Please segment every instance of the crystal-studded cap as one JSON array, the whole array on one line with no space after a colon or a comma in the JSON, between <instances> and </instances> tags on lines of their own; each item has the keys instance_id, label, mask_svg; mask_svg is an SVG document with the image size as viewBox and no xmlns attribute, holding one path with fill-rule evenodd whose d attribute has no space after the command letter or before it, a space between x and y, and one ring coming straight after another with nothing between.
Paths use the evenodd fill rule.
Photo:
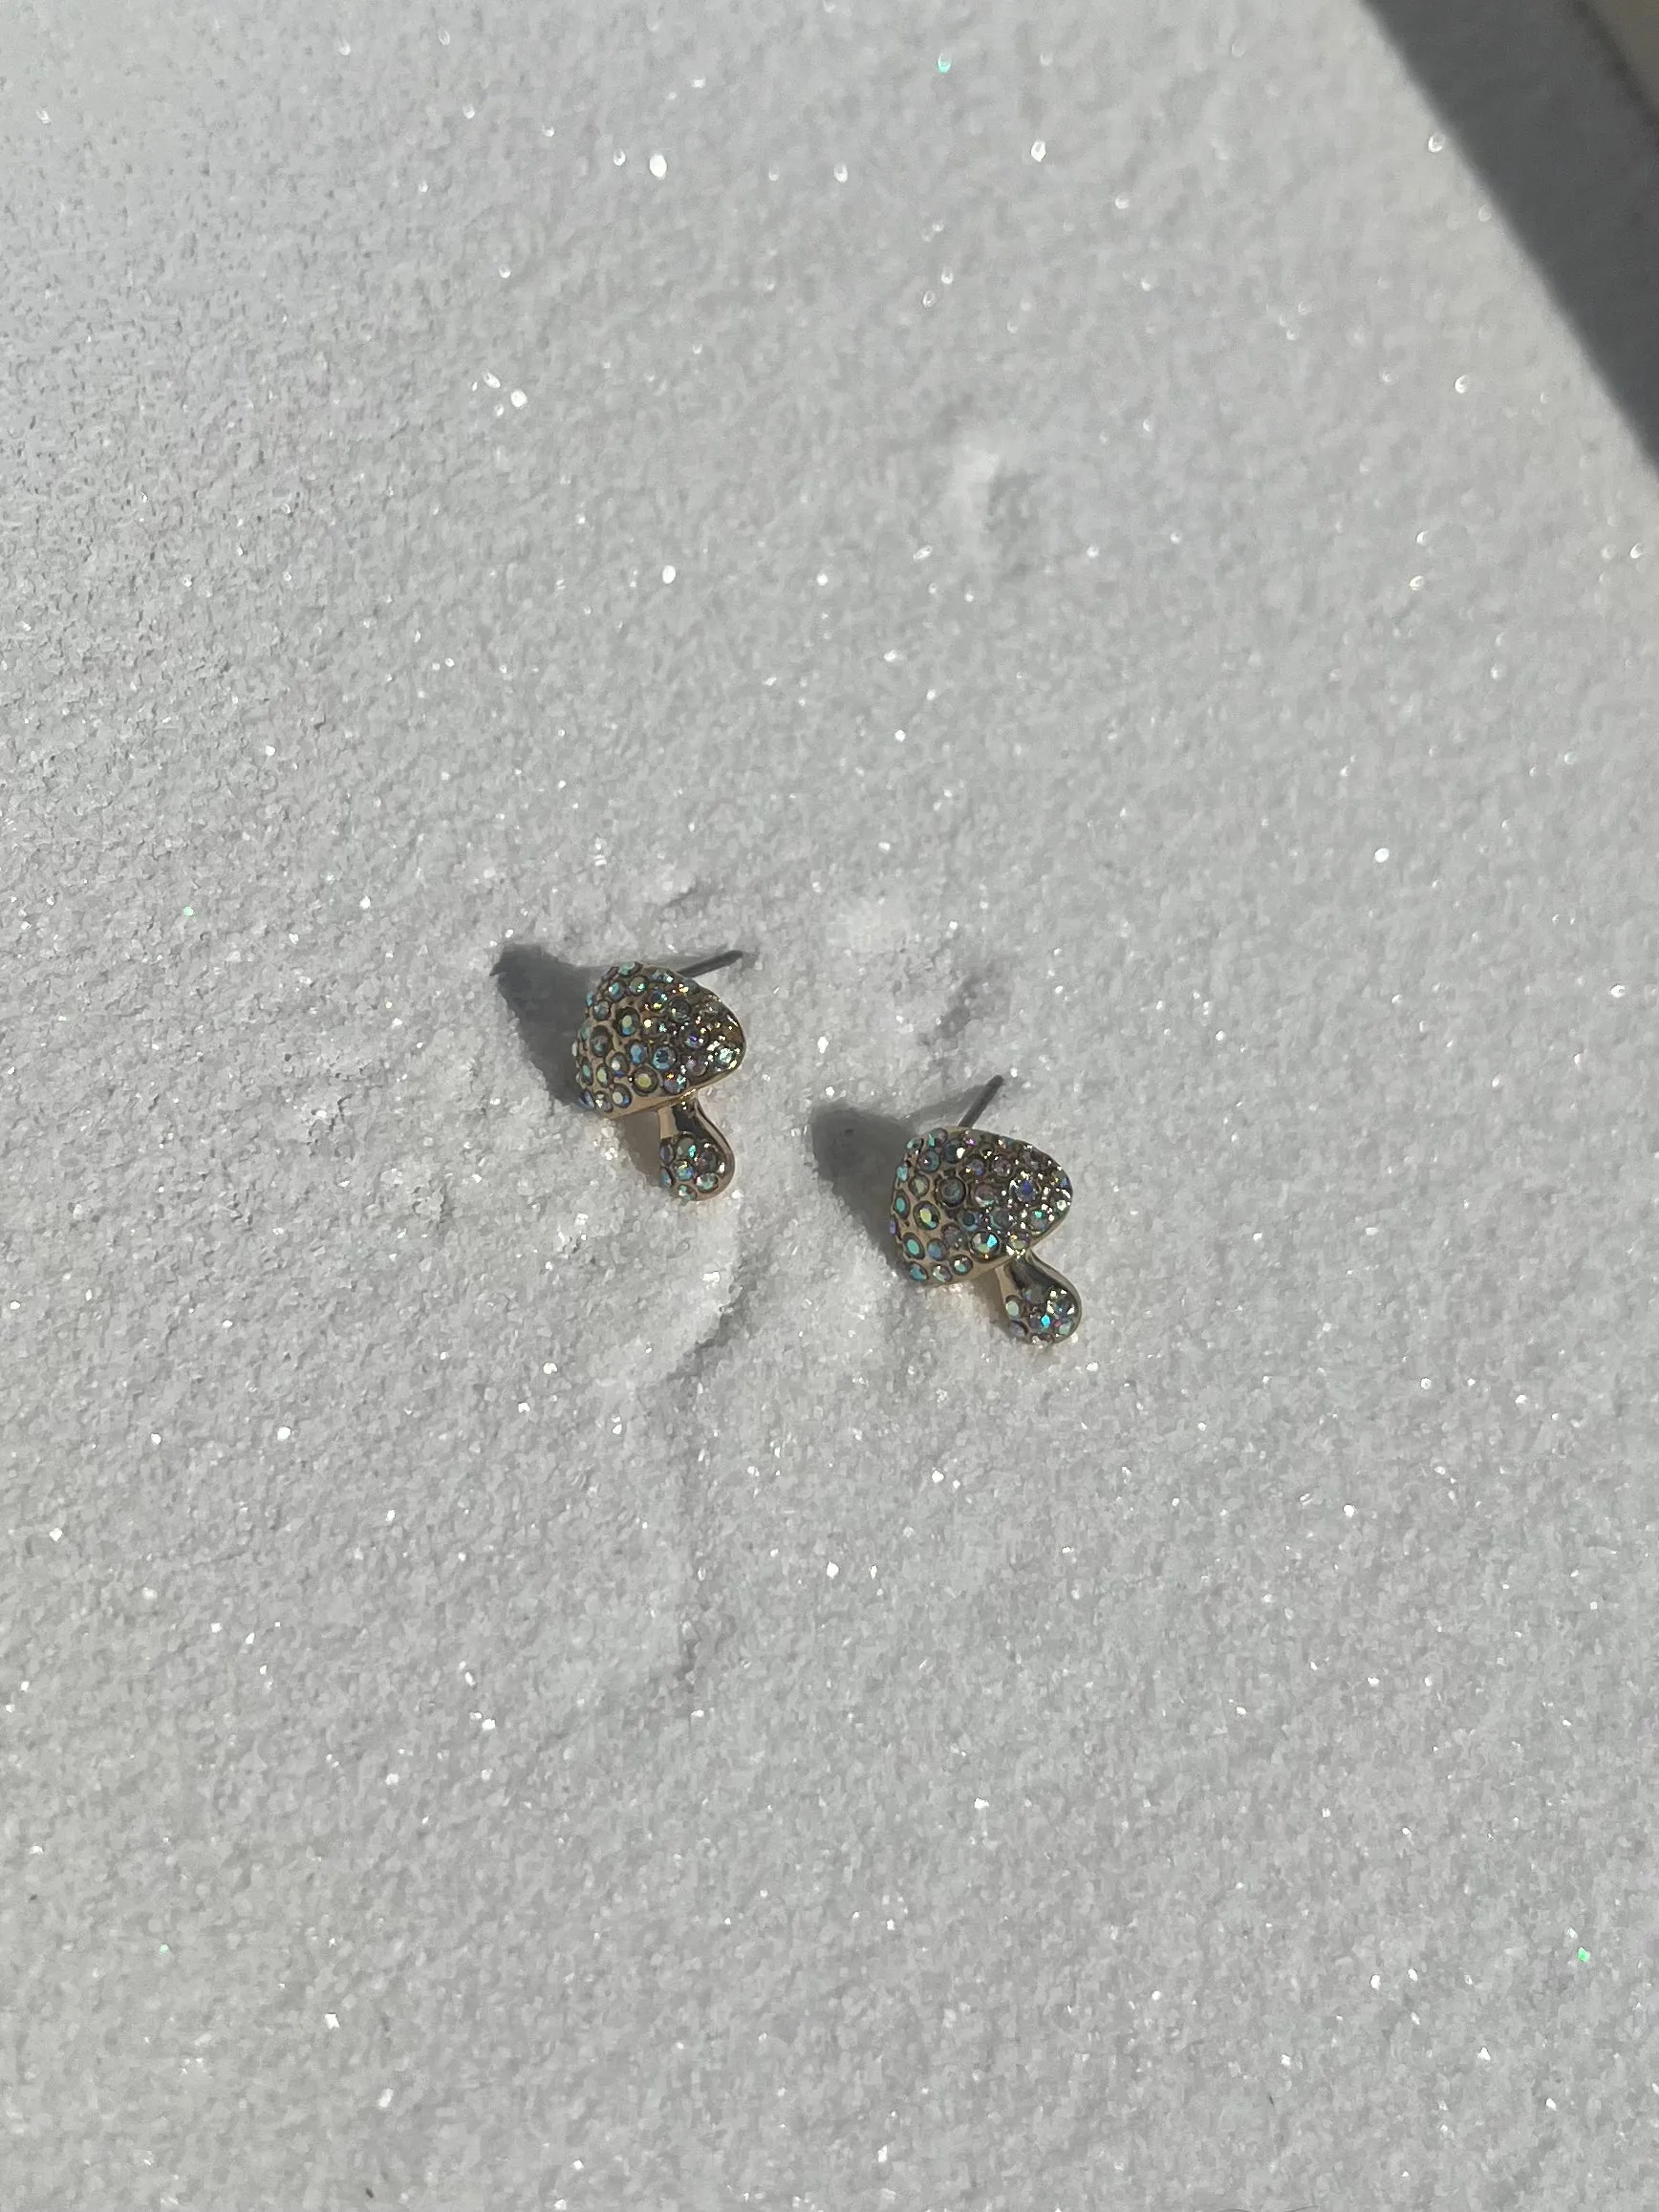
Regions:
<instances>
[{"instance_id":1,"label":"crystal-studded cap","mask_svg":"<svg viewBox=\"0 0 1659 2212\"><path fill-rule=\"evenodd\" d=\"M670 1103L733 1072L742 1063L745 1040L736 1016L712 991L667 969L626 962L609 969L587 996L587 1015L574 1042L576 1085L584 1105L613 1116Z\"/></svg>"},{"instance_id":2,"label":"crystal-studded cap","mask_svg":"<svg viewBox=\"0 0 1659 2212\"><path fill-rule=\"evenodd\" d=\"M1066 1216L1071 1202L1070 1181L1051 1157L1028 1144L970 1128L934 1128L911 1140L895 1174L890 1229L911 1278L922 1283L952 1283L1021 1257Z\"/></svg>"}]
</instances>

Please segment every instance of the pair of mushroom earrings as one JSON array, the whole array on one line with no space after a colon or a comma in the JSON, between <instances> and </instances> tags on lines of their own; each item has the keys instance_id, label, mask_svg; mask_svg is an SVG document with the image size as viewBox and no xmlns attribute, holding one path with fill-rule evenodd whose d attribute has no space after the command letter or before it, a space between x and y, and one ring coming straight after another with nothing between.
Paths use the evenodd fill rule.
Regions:
<instances>
[{"instance_id":1,"label":"pair of mushroom earrings","mask_svg":"<svg viewBox=\"0 0 1659 2212\"><path fill-rule=\"evenodd\" d=\"M911 1139L896 1169L888 1226L906 1272L917 1283L946 1285L991 1275L1010 1333L1025 1342L1053 1345L1072 1336L1082 1314L1076 1288L1032 1255L1033 1246L1062 1221L1072 1204L1070 1181L1050 1156L1029 1145L980 1130L975 1124L1002 1085L1000 1076L987 1085L957 1125L930 1128ZM630 961L610 968L587 996L586 1014L573 1046L578 1095L587 1107L614 1119L655 1108L657 1114L662 1182L677 1197L693 1202L717 1195L728 1185L735 1164L730 1145L702 1110L698 1093L738 1069L745 1050L739 1018L698 978L743 957L730 951L675 970Z\"/></svg>"}]
</instances>

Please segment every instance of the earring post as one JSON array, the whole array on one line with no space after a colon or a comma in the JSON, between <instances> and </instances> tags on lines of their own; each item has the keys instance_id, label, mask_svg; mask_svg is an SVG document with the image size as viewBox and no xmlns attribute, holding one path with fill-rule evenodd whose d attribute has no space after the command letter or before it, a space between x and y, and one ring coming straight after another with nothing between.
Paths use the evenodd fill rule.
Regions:
<instances>
[{"instance_id":1,"label":"earring post","mask_svg":"<svg viewBox=\"0 0 1659 2212\"><path fill-rule=\"evenodd\" d=\"M728 950L693 962L680 964L677 972L689 979L731 965L746 956L742 950Z\"/></svg>"},{"instance_id":2,"label":"earring post","mask_svg":"<svg viewBox=\"0 0 1659 2212\"><path fill-rule=\"evenodd\" d=\"M1005 1080L1001 1074L990 1080L963 1114L958 1126L963 1127L972 1127L1001 1090Z\"/></svg>"}]
</instances>

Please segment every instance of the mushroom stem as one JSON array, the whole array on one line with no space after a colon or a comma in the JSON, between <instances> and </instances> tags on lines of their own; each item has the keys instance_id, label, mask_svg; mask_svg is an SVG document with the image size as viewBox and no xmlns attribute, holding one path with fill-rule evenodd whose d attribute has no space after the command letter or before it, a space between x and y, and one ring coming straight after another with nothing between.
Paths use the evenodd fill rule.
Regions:
<instances>
[{"instance_id":1,"label":"mushroom stem","mask_svg":"<svg viewBox=\"0 0 1659 2212\"><path fill-rule=\"evenodd\" d=\"M703 1112L696 1094L689 1094L658 1107L659 1154L662 1183L679 1197L696 1201L718 1194L730 1179L736 1161L726 1138Z\"/></svg>"},{"instance_id":2,"label":"mushroom stem","mask_svg":"<svg viewBox=\"0 0 1659 2212\"><path fill-rule=\"evenodd\" d=\"M973 1127L1000 1091L1005 1080L1001 1074L992 1078L962 1115L958 1126L964 1128Z\"/></svg>"},{"instance_id":3,"label":"mushroom stem","mask_svg":"<svg viewBox=\"0 0 1659 2212\"><path fill-rule=\"evenodd\" d=\"M1082 1311L1080 1296L1068 1280L1028 1252L1000 1263L993 1272L1008 1327L1017 1338L1034 1342L1055 1344L1075 1332Z\"/></svg>"}]
</instances>

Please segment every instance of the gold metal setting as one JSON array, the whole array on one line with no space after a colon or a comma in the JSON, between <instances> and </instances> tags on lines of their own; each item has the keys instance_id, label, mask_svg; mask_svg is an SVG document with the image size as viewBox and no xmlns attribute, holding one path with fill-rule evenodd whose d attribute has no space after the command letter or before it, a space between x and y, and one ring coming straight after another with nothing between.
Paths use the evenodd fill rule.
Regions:
<instances>
[{"instance_id":1,"label":"gold metal setting","mask_svg":"<svg viewBox=\"0 0 1659 2212\"><path fill-rule=\"evenodd\" d=\"M1071 1209L1070 1180L1049 1155L1027 1144L980 1130L973 1125L1001 1086L999 1078L982 1092L958 1125L932 1128L910 1140L896 1172L889 1225L901 1261L913 1280L925 1285L949 1284L992 1274L1009 1332L1022 1341L1051 1345L1069 1339L1081 1321L1082 1301L1073 1284L1033 1256L1032 1247L1054 1229Z\"/></svg>"},{"instance_id":2,"label":"gold metal setting","mask_svg":"<svg viewBox=\"0 0 1659 2212\"><path fill-rule=\"evenodd\" d=\"M697 1093L738 1069L746 1046L740 1020L717 995L692 978L742 958L736 952L712 956L678 971L628 961L609 969L587 996L587 1014L574 1042L576 1086L584 1106L616 1119L653 1108L657 1112L661 1182L679 1198L696 1201L719 1194L729 1182L736 1163L727 1140L702 1110Z\"/></svg>"}]
</instances>

